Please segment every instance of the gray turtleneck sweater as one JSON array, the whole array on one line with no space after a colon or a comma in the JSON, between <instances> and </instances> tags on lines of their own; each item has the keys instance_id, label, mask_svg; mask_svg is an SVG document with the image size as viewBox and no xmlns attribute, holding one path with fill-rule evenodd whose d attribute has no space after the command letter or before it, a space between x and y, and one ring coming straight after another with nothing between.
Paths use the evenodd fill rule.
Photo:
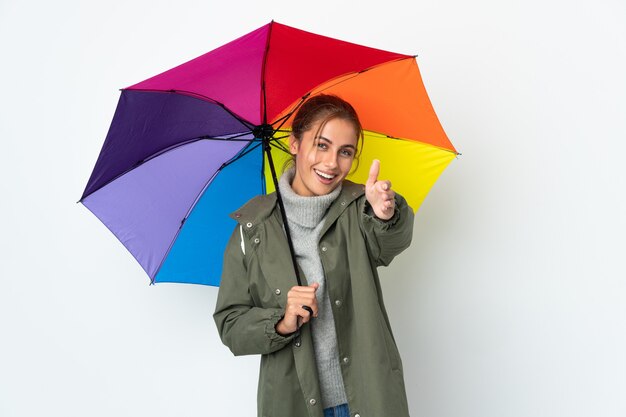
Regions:
<instances>
[{"instance_id":1,"label":"gray turtleneck sweater","mask_svg":"<svg viewBox=\"0 0 626 417\"><path fill-rule=\"evenodd\" d=\"M323 408L333 407L340 404L347 403L347 399L340 367L334 319L326 286L323 268L318 251L318 244L321 230L329 207L338 196L342 185L327 195L308 197L297 195L290 186L296 171L292 168L286 171L280 178L279 187L288 218L288 222L298 263L304 273L309 285L316 282L320 285L316 293L318 308L318 317L310 321L311 329L322 398Z\"/></svg>"}]
</instances>

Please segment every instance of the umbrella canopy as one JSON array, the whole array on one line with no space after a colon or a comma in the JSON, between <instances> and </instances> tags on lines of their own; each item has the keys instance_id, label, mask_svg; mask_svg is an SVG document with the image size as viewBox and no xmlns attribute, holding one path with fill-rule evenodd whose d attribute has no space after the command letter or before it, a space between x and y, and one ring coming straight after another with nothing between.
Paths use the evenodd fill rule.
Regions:
<instances>
[{"instance_id":1,"label":"umbrella canopy","mask_svg":"<svg viewBox=\"0 0 626 417\"><path fill-rule=\"evenodd\" d=\"M417 210L434 182L457 153L440 124L424 88L414 56L398 54L325 37L272 22L221 47L153 77L123 89L107 137L80 201L101 220L132 254L150 277L151 282L176 282L219 285L224 249L235 224L226 216L255 195L276 189L268 167L268 156L279 166L289 155L286 146L292 115L305 98L319 92L335 94L351 103L358 113L365 131L360 168L348 177L355 182L365 182L371 159L381 159L381 178L390 179L395 189Z\"/></svg>"}]
</instances>

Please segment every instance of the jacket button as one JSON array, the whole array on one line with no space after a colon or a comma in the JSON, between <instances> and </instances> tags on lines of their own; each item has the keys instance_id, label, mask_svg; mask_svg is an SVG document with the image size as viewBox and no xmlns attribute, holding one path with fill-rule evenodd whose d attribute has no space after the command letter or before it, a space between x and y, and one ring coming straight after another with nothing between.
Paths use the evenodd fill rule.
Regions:
<instances>
[{"instance_id":1,"label":"jacket button","mask_svg":"<svg viewBox=\"0 0 626 417\"><path fill-rule=\"evenodd\" d=\"M255 238L254 241L255 244L257 244L261 241L260 240L259 238Z\"/></svg>"},{"instance_id":2,"label":"jacket button","mask_svg":"<svg viewBox=\"0 0 626 417\"><path fill-rule=\"evenodd\" d=\"M252 226L252 223L250 222L249 222L245 225L249 228L253 227Z\"/></svg>"},{"instance_id":3,"label":"jacket button","mask_svg":"<svg viewBox=\"0 0 626 417\"><path fill-rule=\"evenodd\" d=\"M335 300L335 304L337 307L341 307L342 303L342 301L340 300Z\"/></svg>"},{"instance_id":4,"label":"jacket button","mask_svg":"<svg viewBox=\"0 0 626 417\"><path fill-rule=\"evenodd\" d=\"M360 417L360 413L359 415L358 413L353 416L355 417Z\"/></svg>"},{"instance_id":5,"label":"jacket button","mask_svg":"<svg viewBox=\"0 0 626 417\"><path fill-rule=\"evenodd\" d=\"M345 206L346 204L345 200L344 202L343 200L341 203L342 206Z\"/></svg>"},{"instance_id":6,"label":"jacket button","mask_svg":"<svg viewBox=\"0 0 626 417\"><path fill-rule=\"evenodd\" d=\"M275 293L276 295L280 295L281 293L281 291L278 287L276 290L275 288Z\"/></svg>"},{"instance_id":7,"label":"jacket button","mask_svg":"<svg viewBox=\"0 0 626 417\"><path fill-rule=\"evenodd\" d=\"M349 359L348 357L344 357L342 360L344 364L348 364L349 363Z\"/></svg>"},{"instance_id":8,"label":"jacket button","mask_svg":"<svg viewBox=\"0 0 626 417\"><path fill-rule=\"evenodd\" d=\"M327 251L327 247L324 246L321 248L323 252L326 252Z\"/></svg>"},{"instance_id":9,"label":"jacket button","mask_svg":"<svg viewBox=\"0 0 626 417\"><path fill-rule=\"evenodd\" d=\"M296 340L294 343L294 344L296 347L300 347L301 346L301 342L300 340Z\"/></svg>"},{"instance_id":10,"label":"jacket button","mask_svg":"<svg viewBox=\"0 0 626 417\"><path fill-rule=\"evenodd\" d=\"M310 405L314 406L316 403L316 399L312 398L309 401Z\"/></svg>"}]
</instances>

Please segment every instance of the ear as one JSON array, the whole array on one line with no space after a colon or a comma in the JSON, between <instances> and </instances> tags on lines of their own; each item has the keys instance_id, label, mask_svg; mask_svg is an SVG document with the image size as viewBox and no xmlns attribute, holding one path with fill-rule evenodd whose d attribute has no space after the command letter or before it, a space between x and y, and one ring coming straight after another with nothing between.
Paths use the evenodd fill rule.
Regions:
<instances>
[{"instance_id":1,"label":"ear","mask_svg":"<svg viewBox=\"0 0 626 417\"><path fill-rule=\"evenodd\" d=\"M299 146L299 142L292 133L291 135L290 133L289 140L289 146L290 152L292 155L296 155L298 152Z\"/></svg>"}]
</instances>

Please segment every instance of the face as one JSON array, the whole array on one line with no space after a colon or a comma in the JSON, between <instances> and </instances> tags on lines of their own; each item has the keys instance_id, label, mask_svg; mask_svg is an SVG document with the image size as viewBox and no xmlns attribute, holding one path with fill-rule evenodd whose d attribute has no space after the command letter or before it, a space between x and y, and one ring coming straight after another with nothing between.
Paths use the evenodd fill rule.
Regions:
<instances>
[{"instance_id":1,"label":"face","mask_svg":"<svg viewBox=\"0 0 626 417\"><path fill-rule=\"evenodd\" d=\"M303 133L299 142L292 135L290 139L290 152L296 156L296 172L292 184L292 190L302 196L316 196L328 194L340 185L350 171L355 156L357 143L357 133L352 123L343 119L336 118L328 121L320 132L318 138L313 137L319 128L319 123L315 124L311 129Z\"/></svg>"}]
</instances>

